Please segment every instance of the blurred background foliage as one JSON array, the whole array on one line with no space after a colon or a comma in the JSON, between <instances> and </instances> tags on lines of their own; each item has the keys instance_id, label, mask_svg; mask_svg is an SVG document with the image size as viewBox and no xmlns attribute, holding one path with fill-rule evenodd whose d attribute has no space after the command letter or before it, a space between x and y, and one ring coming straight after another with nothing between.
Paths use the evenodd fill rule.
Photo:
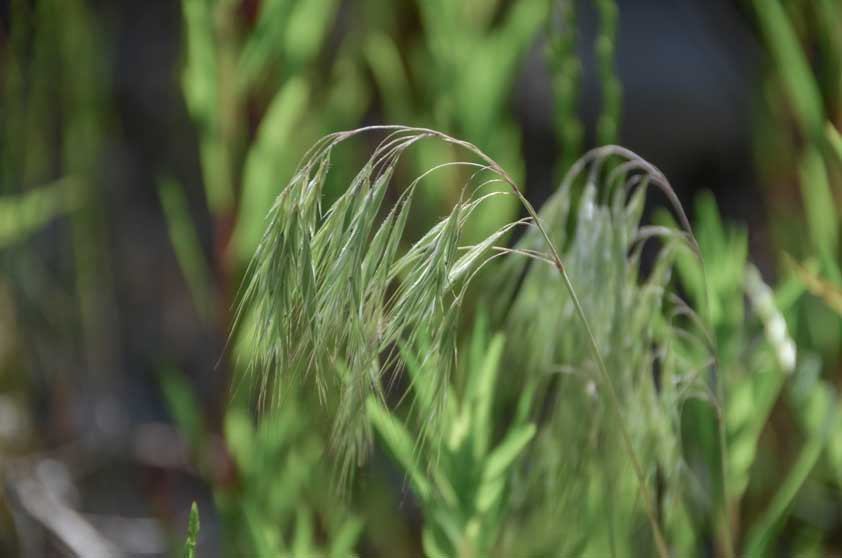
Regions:
<instances>
[{"instance_id":1,"label":"blurred background foliage","mask_svg":"<svg viewBox=\"0 0 842 558\"><path fill-rule=\"evenodd\" d=\"M842 274L839 239L842 168L842 9L835 0L685 0L665 4L654 0L185 0L169 3L117 3L88 0L10 0L0 3L0 348L0 555L170 555L182 549L192 499L203 516L195 556L500 555L646 555L655 551L630 473L616 447L606 456L588 434L619 445L581 378L512 380L550 356L586 367L581 331L566 331L570 300L544 301L546 273L520 270L523 283L504 325L497 319L499 277L482 276L463 325L463 352L442 434L449 444L426 453L414 445L422 430L402 402L369 400L364 408L376 430L376 450L343 496L333 481L329 415L306 385L257 421L247 339L230 334L238 290L265 226L265 214L309 147L327 132L390 122L433 128L474 143L506 168L536 207L551 200L562 177L588 147L616 142L633 149L665 171L690 217L705 263L704 276L692 254L677 247L624 259L635 248L601 236L603 219L626 219L636 232L641 217L674 231L675 219L651 202L619 210L602 190L595 217L579 217L596 194L576 181L557 229L575 278L589 286L622 285L669 313L682 314L652 284L681 294L708 326L710 347L664 341L669 320L635 307L608 310L601 289L586 290L585 303L601 324L637 332L605 357L613 362L659 360L664 379L684 358L702 362L716 354L713 392L660 408L629 387L621 395L635 441L659 465L655 489L664 530L676 555L839 555L842 551L842 416L837 410L842 359ZM416 239L459 201L464 170L438 170L435 187L419 189L407 234ZM365 137L334 153L325 202L338 198L377 140ZM513 198L501 196L480 208L463 233L470 244L523 213ZM453 145L425 141L409 152L398 172L411 177L455 156ZM606 245L623 253L618 261L593 262L590 251ZM423 410L424 395L409 381ZM407 374L422 373L418 358ZM562 459L575 446L577 460Z\"/></svg>"}]
</instances>

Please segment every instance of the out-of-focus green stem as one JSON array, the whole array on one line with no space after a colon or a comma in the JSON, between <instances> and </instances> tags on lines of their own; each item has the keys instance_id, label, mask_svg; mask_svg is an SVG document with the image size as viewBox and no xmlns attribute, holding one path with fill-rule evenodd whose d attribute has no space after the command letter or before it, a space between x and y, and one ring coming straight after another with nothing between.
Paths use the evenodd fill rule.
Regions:
<instances>
[{"instance_id":1,"label":"out-of-focus green stem","mask_svg":"<svg viewBox=\"0 0 842 558\"><path fill-rule=\"evenodd\" d=\"M65 116L63 131L63 163L65 172L79 178L76 190L78 209L73 215L71 230L83 341L88 368L98 374L108 370L114 366L115 328L111 326L114 304L108 263L107 224L103 205L102 186L97 174L97 165L103 145L102 134L105 105L105 94L102 88L99 52L102 47L96 21L87 10L85 3L79 0L66 0L60 7L47 3L54 12L48 15L57 22L58 41L63 83L61 101Z\"/></svg>"},{"instance_id":2,"label":"out-of-focus green stem","mask_svg":"<svg viewBox=\"0 0 842 558\"><path fill-rule=\"evenodd\" d=\"M180 185L173 180L165 179L159 183L159 194L167 223L170 238L178 262L190 290L191 295L198 311L208 324L214 323L214 296L212 275L204 257L196 230L191 218L186 198Z\"/></svg>"},{"instance_id":3,"label":"out-of-focus green stem","mask_svg":"<svg viewBox=\"0 0 842 558\"><path fill-rule=\"evenodd\" d=\"M818 137L821 133L824 122L821 95L802 48L779 0L752 0L760 27L791 103L801 125L811 137Z\"/></svg>"},{"instance_id":4,"label":"out-of-focus green stem","mask_svg":"<svg viewBox=\"0 0 842 558\"><path fill-rule=\"evenodd\" d=\"M617 144L621 115L622 89L615 67L615 56L617 40L618 18L618 10L614 0L594 0L600 19L600 28L595 47L597 57L598 73L601 86L602 100L602 108L597 127L597 137L599 145Z\"/></svg>"},{"instance_id":5,"label":"out-of-focus green stem","mask_svg":"<svg viewBox=\"0 0 842 558\"><path fill-rule=\"evenodd\" d=\"M837 403L827 387L822 384L818 387L810 401L823 409L824 421L811 432L794 465L776 493L772 501L761 516L753 525L747 536L744 557L757 558L768 555L769 545L773 540L799 490L818 461L827 442L832 426L836 423Z\"/></svg>"},{"instance_id":6,"label":"out-of-focus green stem","mask_svg":"<svg viewBox=\"0 0 842 558\"><path fill-rule=\"evenodd\" d=\"M582 69L576 50L577 33L576 28L576 13L575 0L559 0L550 21L550 26L548 30L549 43L547 55L552 75L552 85L555 96L555 127L561 138L561 170L563 174L582 155L584 132L583 124L578 114ZM560 24L561 29L556 28Z\"/></svg>"},{"instance_id":7,"label":"out-of-focus green stem","mask_svg":"<svg viewBox=\"0 0 842 558\"><path fill-rule=\"evenodd\" d=\"M220 196L217 214L226 214L233 208L238 164L242 157L244 137L244 125L242 111L242 100L238 93L238 53L237 4L236 0L223 0L217 6L214 16L214 21L218 43L217 55L218 69L217 77L219 125L219 136L218 141L222 144L218 154L222 157L219 170L223 173L224 185L220 185Z\"/></svg>"}]
</instances>

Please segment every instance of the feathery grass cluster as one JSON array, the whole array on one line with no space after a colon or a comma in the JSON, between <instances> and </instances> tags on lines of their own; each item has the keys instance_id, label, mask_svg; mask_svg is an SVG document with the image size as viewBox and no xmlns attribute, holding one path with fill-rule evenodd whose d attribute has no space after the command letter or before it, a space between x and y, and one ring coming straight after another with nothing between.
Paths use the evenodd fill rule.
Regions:
<instances>
[{"instance_id":1,"label":"feathery grass cluster","mask_svg":"<svg viewBox=\"0 0 842 558\"><path fill-rule=\"evenodd\" d=\"M431 426L437 419L456 352L456 328L465 290L475 272L495 254L491 250L510 229L529 220L506 224L475 246L460 247L460 236L473 211L491 197L509 194L501 192L482 193L484 187L506 178L500 169L491 164L460 162L442 164L413 180L388 209L382 206L400 156L415 142L436 137L478 153L477 148L429 130L390 126L389 133L345 191L328 209L323 209L321 196L333 148L363 130L330 135L316 145L274 203L251 267L251 276L242 296L241 313L250 309L254 331L253 370L260 371L260 398L278 401L285 383L312 379L323 401L335 394L338 399L333 438L346 467L361 461L370 444L370 427L361 411L370 394L383 398L383 372L401 366L398 349L401 345L416 351L423 339L425 365L433 372L422 380L429 385L435 405L429 419ZM446 166L465 167L470 175L462 196L451 212L402 254L400 248L413 197L423 178L435 179L435 171Z\"/></svg>"},{"instance_id":2,"label":"feathery grass cluster","mask_svg":"<svg viewBox=\"0 0 842 558\"><path fill-rule=\"evenodd\" d=\"M528 527L531 513L539 513L543 524L553 516L545 506L569 513L547 494L571 494L574 486L546 488L570 462L562 445L577 441L576 460L603 490L621 483L628 497L619 513L638 517L641 507L653 533L652 545L662 555L668 554L662 523L691 521L673 501L683 500L683 493L663 492L655 502L654 475L681 476L680 408L684 399L698 395L717 404L715 389L706 382L713 349L697 330L701 321L671 293L669 283L676 244L698 253L682 210L662 173L629 151L614 146L593 151L574 166L559 191L538 215L508 175L476 147L432 130L396 126L375 128L388 133L345 191L325 210L321 197L333 150L341 143L372 128L329 135L312 148L273 205L243 293L238 319L249 325L252 340L250 370L255 375L262 404L281 404L284 392L297 384L312 385L335 412L332 437L343 478L364 458L370 446L372 418L405 461L414 444L394 441L397 428L387 414L387 373L403 370L407 355L417 355L411 378L421 421L416 440L456 439L452 372L457 368L458 322L467 287L482 267L505 254L519 256L496 268L500 282L498 301L513 301L498 312L512 342L508 365L521 374L504 379L510 385L520 385L523 395L517 403L517 428L540 425L538 450L530 467L521 471L523 521ZM453 166L465 169L466 185L451 212L408 248L401 251L407 217L416 189L439 169ZM388 207L386 194L403 152L421 140L453 143L481 162L451 162L437 165L412 181ZM460 235L475 208L497 195L516 195L528 216L503 225L477 244L461 246ZM684 230L640 225L648 186L657 185L673 203ZM642 245L659 236L664 244L647 276L641 274ZM595 522L616 501L606 492L582 518ZM521 225L528 229L514 248L502 244L508 232ZM484 187L502 181L511 191L484 193ZM667 522L657 517L664 500L671 501ZM429 483L415 481L423 499L429 499ZM636 520L623 520L630 536L638 529ZM407 467L416 480L424 467ZM582 487L581 475L565 478ZM484 424L490 431L512 426ZM570 192L576 186L585 188L579 197ZM505 470L515 472L514 455ZM444 428L438 422L449 415Z\"/></svg>"}]
</instances>

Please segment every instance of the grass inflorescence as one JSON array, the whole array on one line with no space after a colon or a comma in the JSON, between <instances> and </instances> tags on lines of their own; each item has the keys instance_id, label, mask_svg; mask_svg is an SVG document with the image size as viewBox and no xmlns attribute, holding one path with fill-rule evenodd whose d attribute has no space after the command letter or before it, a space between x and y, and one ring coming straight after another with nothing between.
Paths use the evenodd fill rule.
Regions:
<instances>
[{"instance_id":1,"label":"grass inflorescence","mask_svg":"<svg viewBox=\"0 0 842 558\"><path fill-rule=\"evenodd\" d=\"M278 403L285 383L312 380L323 401L335 394L338 399L333 439L346 467L362 460L370 444L370 427L361 410L370 394L383 398L383 372L400 364L398 345L416 349L423 337L429 348L424 360L436 363L425 380L440 405L455 358L458 316L465 288L476 270L493 255L491 248L511 229L529 220L506 224L477 245L460 247L460 236L473 211L489 198L507 193L483 193L483 187L501 179L493 166L484 163L456 162L435 167L412 182L389 208L383 208L385 195L401 155L416 142L432 137L457 142L433 131L394 126L343 194L326 209L322 207L322 191L332 151L338 144L364 130L331 135L315 146L275 202L267 219L267 227L251 265L251 276L243 293L240 318L248 308L254 329L253 371L260 371L259 396L262 401ZM468 168L471 177L458 204L403 254L400 249L413 197L422 179L447 165ZM435 424L438 413L433 411L428 420Z\"/></svg>"},{"instance_id":2,"label":"grass inflorescence","mask_svg":"<svg viewBox=\"0 0 842 558\"><path fill-rule=\"evenodd\" d=\"M555 516L541 504L529 503L533 489L557 476L562 444L580 443L575 459L607 484L623 485L629 497L617 513L635 516L640 508L651 529L653 549L663 556L669 555L664 529L689 520L682 515L684 495L678 481L655 493L655 476L674 478L682 473L681 406L688 397L702 397L718 408L719 395L709 373L715 350L700 318L674 295L670 283L674 254L687 248L699 258L699 250L677 198L662 173L633 153L615 146L593 150L574 166L555 195L538 214L503 168L473 145L432 130L399 126L381 126L331 134L313 146L272 206L242 294L237 318L252 338L250 368L261 405L279 405L296 384L312 386L332 412L332 443L343 480L364 460L372 441L372 420L405 466L424 501L435 483L420 480L423 470L409 457L420 450L437 456L436 446L454 435L452 373L461 366L457 354L460 313L468 287L481 268L507 254L514 257L496 268L503 300L514 300L502 316L510 341L507 358L521 376L504 380L521 384L523 395L516 411L523 428L541 426L537 436L535 462L524 474L520 504L540 511L542 523ZM447 215L405 249L405 227L414 196L421 183L446 166L462 168L467 179L457 203ZM374 131L386 134L341 196L324 208L322 193L334 149L349 138ZM462 149L472 160L437 164L409 183L388 205L386 194L404 152L419 141L441 141ZM522 203L527 217L503 224L480 242L463 247L461 235L473 211L487 200L498 195L513 195ZM386 378L407 367L407 355L413 355L410 375L421 425L412 442L388 413ZM650 185L666 194L682 227L641 226L643 207ZM641 272L643 246L658 237L663 245L647 273ZM596 498L583 518L592 522L611 504L607 498ZM506 246L507 234L518 226L527 230L515 246ZM486 185L503 183L509 190L485 192ZM674 509L665 520L659 511L668 501ZM565 494L573 487L555 485L555 494ZM575 187L585 188L580 196L570 195ZM636 521L625 521L625 528L635 530ZM517 470L514 458L505 469ZM537 496L548 504L547 492Z\"/></svg>"}]
</instances>

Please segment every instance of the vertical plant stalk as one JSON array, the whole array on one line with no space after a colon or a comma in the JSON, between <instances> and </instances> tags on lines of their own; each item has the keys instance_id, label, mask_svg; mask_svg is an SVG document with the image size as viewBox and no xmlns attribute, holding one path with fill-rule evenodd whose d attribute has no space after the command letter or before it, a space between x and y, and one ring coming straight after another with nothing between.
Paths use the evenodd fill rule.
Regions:
<instances>
[{"instance_id":1,"label":"vertical plant stalk","mask_svg":"<svg viewBox=\"0 0 842 558\"><path fill-rule=\"evenodd\" d=\"M594 0L600 19L600 28L595 47L597 57L598 73L602 89L602 107L597 126L597 137L599 145L608 145L617 143L621 114L622 91L621 84L616 72L615 63L618 23L618 11L615 0Z\"/></svg>"},{"instance_id":2,"label":"vertical plant stalk","mask_svg":"<svg viewBox=\"0 0 842 558\"><path fill-rule=\"evenodd\" d=\"M576 11L575 0L559 0L550 20L548 31L548 49L547 56L551 72L552 85L555 96L555 128L561 139L561 169L565 172L581 156L583 147L584 129L578 113L582 71L580 62L576 52L577 37L576 26Z\"/></svg>"},{"instance_id":3,"label":"vertical plant stalk","mask_svg":"<svg viewBox=\"0 0 842 558\"><path fill-rule=\"evenodd\" d=\"M219 140L222 144L219 155L222 159L219 163L222 174L220 178L224 184L221 189L218 209L219 217L227 218L233 209L236 187L236 168L242 149L243 127L242 102L237 90L237 63L238 53L237 4L236 0L224 0L218 4L214 13L214 25L217 44L217 96L219 115Z\"/></svg>"},{"instance_id":4,"label":"vertical plant stalk","mask_svg":"<svg viewBox=\"0 0 842 558\"><path fill-rule=\"evenodd\" d=\"M98 50L105 46L85 2L75 0L64 3L61 17L56 8L46 4L40 17L51 19L58 33L58 63L63 65L67 72L63 77L61 109L64 113L62 155L63 173L78 177L74 193L78 207L71 220L71 239L83 345L87 367L96 375L102 375L113 369L116 357L113 347L118 346L114 324L114 296L108 261L108 225L102 201L101 185L96 169L103 143L103 124L107 107L102 101L104 95Z\"/></svg>"},{"instance_id":5,"label":"vertical plant stalk","mask_svg":"<svg viewBox=\"0 0 842 558\"><path fill-rule=\"evenodd\" d=\"M732 508L729 501L728 465L726 422L725 411L726 407L724 387L724 382L721 377L716 377L716 396L718 403L715 407L717 415L717 427L720 449L719 465L721 478L722 506L724 517L721 518L721 530L723 538L722 545L727 558L734 558L735 554L732 530ZM720 374L721 369L718 364L717 358L717 374ZM705 290L707 290L707 282L705 278Z\"/></svg>"}]
</instances>

